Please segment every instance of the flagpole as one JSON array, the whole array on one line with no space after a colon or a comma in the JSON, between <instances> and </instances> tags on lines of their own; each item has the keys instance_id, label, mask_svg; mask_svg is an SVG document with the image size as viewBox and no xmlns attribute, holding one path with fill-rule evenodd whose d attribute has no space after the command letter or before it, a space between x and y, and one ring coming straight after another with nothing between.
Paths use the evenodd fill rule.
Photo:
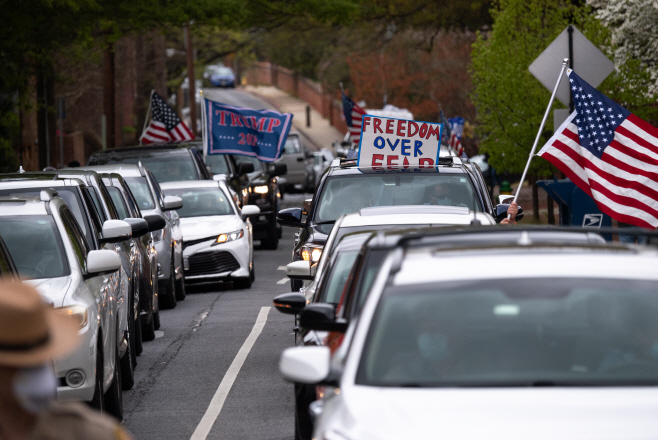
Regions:
<instances>
[{"instance_id":1,"label":"flagpole","mask_svg":"<svg viewBox=\"0 0 658 440\"><path fill-rule=\"evenodd\" d=\"M202 88L199 92L202 99L201 106L201 117L202 119L201 124L202 134L203 156L205 160L207 153L207 133L206 135L207 130L206 111L206 106L205 99L203 96L203 92Z\"/></svg>"},{"instance_id":2,"label":"flagpole","mask_svg":"<svg viewBox=\"0 0 658 440\"><path fill-rule=\"evenodd\" d=\"M569 62L569 58L565 58L562 63L562 67L556 84L553 91L535 140L531 151L525 168L515 195L513 201L516 202L517 200L524 181L531 162L532 158L533 157L544 127L549 114L557 92L560 83L565 70ZM508 219L510 219L512 215L508 214Z\"/></svg>"},{"instance_id":3,"label":"flagpole","mask_svg":"<svg viewBox=\"0 0 658 440\"><path fill-rule=\"evenodd\" d=\"M141 138L145 131L147 127L147 125L150 119L151 112L152 98L154 91L154 89L152 89L151 94L149 100L149 105L147 109L147 113L144 124L142 135L140 135L140 145L142 145L142 143Z\"/></svg>"}]
</instances>

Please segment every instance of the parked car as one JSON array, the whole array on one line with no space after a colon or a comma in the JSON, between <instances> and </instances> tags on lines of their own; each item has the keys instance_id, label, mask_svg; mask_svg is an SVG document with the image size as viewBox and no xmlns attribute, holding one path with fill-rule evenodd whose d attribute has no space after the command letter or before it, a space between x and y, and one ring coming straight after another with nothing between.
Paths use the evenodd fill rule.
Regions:
<instances>
[{"instance_id":1,"label":"parked car","mask_svg":"<svg viewBox=\"0 0 658 440\"><path fill-rule=\"evenodd\" d=\"M104 249L92 251L71 209L54 190L42 190L39 197L19 196L0 196L0 233L21 277L36 288L44 299L56 308L78 320L81 342L73 353L54 362L58 384L57 389L58 399L88 401L95 407L106 411L121 420L123 414L122 397L122 373L120 347L125 344L121 327L125 327L125 316L118 314L121 286L121 259L115 251ZM131 225L119 220L107 220L103 225L103 242L108 243L121 242L132 235Z\"/></svg>"},{"instance_id":2,"label":"parked car","mask_svg":"<svg viewBox=\"0 0 658 440\"><path fill-rule=\"evenodd\" d=\"M141 339L152 341L155 337L155 332L160 326L158 295L157 253L153 234L148 233L134 240L134 244L137 249L138 265L138 284L139 294L138 298L139 306L136 311L139 315L136 319L141 325L135 328L140 331L142 338L136 337L137 354L141 354ZM137 223L142 217L138 204L126 182L118 173L102 173L101 176L113 201L120 218L131 224ZM166 226L166 222L159 216L153 215L142 221L148 232L158 231Z\"/></svg>"},{"instance_id":3,"label":"parked car","mask_svg":"<svg viewBox=\"0 0 658 440\"><path fill-rule=\"evenodd\" d=\"M92 166L88 168L101 173L116 173L123 177L132 193L144 218L151 216L157 216L165 220L166 226L153 233L158 262L157 266L158 282L158 303L163 308L172 308L176 306L177 302L185 299L185 289L183 277L182 246L182 233L180 229L180 222L175 210L182 207L182 200L176 197L165 196L152 172L142 165L114 164L115 165Z\"/></svg>"},{"instance_id":4,"label":"parked car","mask_svg":"<svg viewBox=\"0 0 658 440\"><path fill-rule=\"evenodd\" d=\"M171 181L196 180L210 180L211 176L204 163L202 150L198 141L189 143L167 143L121 148L96 152L92 154L87 163L88 166L120 164L129 164L136 165L141 164L152 172L156 179L160 183Z\"/></svg>"},{"instance_id":5,"label":"parked car","mask_svg":"<svg viewBox=\"0 0 658 440\"><path fill-rule=\"evenodd\" d=\"M165 195L181 197L184 206L178 210L183 234L183 254L185 283L190 284L204 284L222 281L232 282L236 288L250 288L255 278L255 272L253 260L253 236L252 227L247 217L259 213L260 209L254 205L248 205L238 208L231 196L223 179L218 181L170 182L161 185Z\"/></svg>"},{"instance_id":6,"label":"parked car","mask_svg":"<svg viewBox=\"0 0 658 440\"><path fill-rule=\"evenodd\" d=\"M657 424L650 415L658 408L653 386L658 378L658 360L652 355L658 332L654 317L658 310L658 296L654 288L658 275L654 269L658 256L655 248L609 244L599 240L550 237L551 231L528 228L495 228L445 231L401 240L384 260L357 319L347 325L327 315L308 316L307 326L345 331L342 346L331 356L329 347L304 347L285 350L281 360L281 373L291 381L329 386L321 403L313 405L318 418L313 438L328 439L337 432L344 438L421 438L430 436L491 437L520 439L536 436L536 426L543 426L541 438L613 438L631 424L639 437L650 437ZM503 433L491 428L502 424L509 428Z\"/></svg>"},{"instance_id":7,"label":"parked car","mask_svg":"<svg viewBox=\"0 0 658 440\"><path fill-rule=\"evenodd\" d=\"M281 156L276 162L285 164L287 168L286 181L283 189L287 192L302 192L307 191L311 193L314 189L313 162L313 154L304 144L299 133L290 132L284 145L284 149Z\"/></svg>"}]
</instances>

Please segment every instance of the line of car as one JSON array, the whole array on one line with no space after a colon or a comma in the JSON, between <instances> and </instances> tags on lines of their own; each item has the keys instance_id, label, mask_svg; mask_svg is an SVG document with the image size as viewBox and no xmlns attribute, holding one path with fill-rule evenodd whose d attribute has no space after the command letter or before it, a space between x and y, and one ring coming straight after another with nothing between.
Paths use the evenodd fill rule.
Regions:
<instances>
[{"instance_id":1,"label":"line of car","mask_svg":"<svg viewBox=\"0 0 658 440\"><path fill-rule=\"evenodd\" d=\"M253 239L258 237L265 248L276 248L280 231L274 222L279 199L278 176L286 173L286 165L243 162L232 156L220 156L227 168L221 173L212 173L196 144L167 144L114 150L93 155L85 167L29 173L0 174L0 275L12 277L35 286L45 300L54 307L78 320L83 342L73 354L55 362L58 399L85 401L121 420L123 416L123 391L134 387L137 356L143 351L143 341L153 340L161 325L160 308L173 308L186 297L186 287L231 282L234 288L249 289L255 278L253 259Z\"/></svg>"},{"instance_id":2,"label":"line of car","mask_svg":"<svg viewBox=\"0 0 658 440\"><path fill-rule=\"evenodd\" d=\"M495 225L505 218L508 204L493 205L478 166L442 151L436 172L413 173L402 168L382 170L357 169L355 161L337 159L325 173L312 198L301 207L279 211L279 223L299 228L286 272L292 282L292 292L279 295L272 301L279 312L294 315L295 346L285 350L280 359L280 373L295 386L295 438L332 440L445 437L458 438L614 438L632 431L634 438L650 438L658 423L649 414L658 409L655 387L658 383L658 296L655 291L657 248L607 243L597 230Z\"/></svg>"}]
</instances>

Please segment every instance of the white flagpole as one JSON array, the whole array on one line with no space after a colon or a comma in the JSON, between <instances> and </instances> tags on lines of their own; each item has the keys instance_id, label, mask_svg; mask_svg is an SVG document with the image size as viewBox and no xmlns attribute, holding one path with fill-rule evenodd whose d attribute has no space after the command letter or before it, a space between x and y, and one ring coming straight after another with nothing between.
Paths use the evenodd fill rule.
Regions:
<instances>
[{"instance_id":1,"label":"white flagpole","mask_svg":"<svg viewBox=\"0 0 658 440\"><path fill-rule=\"evenodd\" d=\"M207 130L206 105L206 101L203 96L203 92L202 88L199 92L202 99L201 104L202 109L201 114L202 121L201 122L202 134L203 156L205 160L207 153L207 136L206 132Z\"/></svg>"},{"instance_id":2,"label":"white flagpole","mask_svg":"<svg viewBox=\"0 0 658 440\"><path fill-rule=\"evenodd\" d=\"M516 202L524 181L531 162L532 158L533 157L547 119L549 114L557 92L560 83L565 70L569 62L569 58L565 58L562 63L562 67L556 84L553 91L535 140L531 151L525 168L515 195L513 201ZM508 214L508 220L512 216Z\"/></svg>"},{"instance_id":3,"label":"white flagpole","mask_svg":"<svg viewBox=\"0 0 658 440\"><path fill-rule=\"evenodd\" d=\"M151 112L152 98L154 91L154 89L152 89L151 94L149 100L149 104L142 133L140 136L140 145L142 145L142 143L141 139L147 127L147 125L151 118Z\"/></svg>"}]
</instances>

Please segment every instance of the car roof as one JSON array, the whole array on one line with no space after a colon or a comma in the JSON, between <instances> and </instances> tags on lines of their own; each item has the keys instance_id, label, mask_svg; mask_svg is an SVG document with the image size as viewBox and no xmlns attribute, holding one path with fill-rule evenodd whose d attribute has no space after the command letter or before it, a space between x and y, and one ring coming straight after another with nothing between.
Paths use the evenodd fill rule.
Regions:
<instances>
[{"instance_id":1,"label":"car roof","mask_svg":"<svg viewBox=\"0 0 658 440\"><path fill-rule=\"evenodd\" d=\"M83 170L88 170L95 171L98 173L115 173L120 175L123 177L138 177L142 176L139 166L134 164L129 164L117 163L119 164L96 165L92 165L79 168Z\"/></svg>"},{"instance_id":2,"label":"car roof","mask_svg":"<svg viewBox=\"0 0 658 440\"><path fill-rule=\"evenodd\" d=\"M49 187L84 186L84 182L80 179L75 177L67 178L52 178L45 179L40 176L31 177L33 176L26 173L24 178L16 178L10 177L5 179L0 175L0 189L23 188L37 188L46 186Z\"/></svg>"},{"instance_id":3,"label":"car roof","mask_svg":"<svg viewBox=\"0 0 658 440\"><path fill-rule=\"evenodd\" d=\"M476 217L482 224L489 224L492 220L481 212L474 213L465 207L428 205L399 205L401 206L363 207L359 212L346 215L340 223L340 227L387 225L411 225L415 224L426 225L468 225Z\"/></svg>"},{"instance_id":4,"label":"car roof","mask_svg":"<svg viewBox=\"0 0 658 440\"><path fill-rule=\"evenodd\" d=\"M168 189L185 188L218 188L220 184L220 181L208 180L189 180L187 181L175 181L160 183L160 187L164 190Z\"/></svg>"},{"instance_id":5,"label":"car roof","mask_svg":"<svg viewBox=\"0 0 658 440\"><path fill-rule=\"evenodd\" d=\"M202 141L185 141L183 142L176 142L158 143L150 144L147 146L142 145L118 148L95 152L92 156L96 157L103 156L114 156L135 157L153 154L154 155L171 154L177 152L184 152L192 148L198 148L202 146Z\"/></svg>"},{"instance_id":6,"label":"car roof","mask_svg":"<svg viewBox=\"0 0 658 440\"><path fill-rule=\"evenodd\" d=\"M27 196L21 197L23 196L0 196L0 216L12 216L35 215L48 215L49 213L44 202L38 197Z\"/></svg>"}]
</instances>

